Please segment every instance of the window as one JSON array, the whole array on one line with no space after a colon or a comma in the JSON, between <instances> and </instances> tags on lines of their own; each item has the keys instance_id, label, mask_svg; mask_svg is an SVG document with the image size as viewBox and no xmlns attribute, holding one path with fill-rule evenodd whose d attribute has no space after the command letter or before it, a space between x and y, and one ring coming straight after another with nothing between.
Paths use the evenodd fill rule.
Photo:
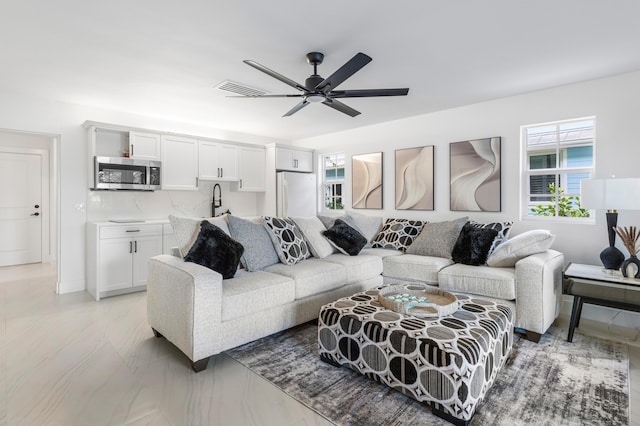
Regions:
<instances>
[{"instance_id":1,"label":"window","mask_svg":"<svg viewBox=\"0 0 640 426\"><path fill-rule=\"evenodd\" d=\"M335 210L339 210L344 209L343 200L344 171L345 161L344 153L337 153L322 156L323 170L323 188L324 198L323 203L324 209Z\"/></svg>"},{"instance_id":2,"label":"window","mask_svg":"<svg viewBox=\"0 0 640 426\"><path fill-rule=\"evenodd\" d=\"M595 118L586 118L521 127L524 154L523 193L523 217L554 217L589 218L591 213L580 206L580 180L593 177L594 168Z\"/></svg>"}]
</instances>

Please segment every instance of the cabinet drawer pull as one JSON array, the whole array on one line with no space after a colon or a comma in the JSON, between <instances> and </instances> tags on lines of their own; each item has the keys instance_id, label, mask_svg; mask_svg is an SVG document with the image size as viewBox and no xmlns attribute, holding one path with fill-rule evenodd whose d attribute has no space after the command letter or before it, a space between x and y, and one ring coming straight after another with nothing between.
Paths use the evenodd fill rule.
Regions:
<instances>
[{"instance_id":1,"label":"cabinet drawer pull","mask_svg":"<svg viewBox=\"0 0 640 426\"><path fill-rule=\"evenodd\" d=\"M137 241L134 241L134 253L137 253Z\"/></svg>"},{"instance_id":2,"label":"cabinet drawer pull","mask_svg":"<svg viewBox=\"0 0 640 426\"><path fill-rule=\"evenodd\" d=\"M138 229L134 230L126 230L127 233L134 232L140 232L140 230Z\"/></svg>"},{"instance_id":3,"label":"cabinet drawer pull","mask_svg":"<svg viewBox=\"0 0 640 426\"><path fill-rule=\"evenodd\" d=\"M132 143L130 146L130 157L133 157L134 155L134 146Z\"/></svg>"},{"instance_id":4,"label":"cabinet drawer pull","mask_svg":"<svg viewBox=\"0 0 640 426\"><path fill-rule=\"evenodd\" d=\"M133 244L130 240L129 244L130 242L130 248L129 253L132 253L133 251L133 247L132 249Z\"/></svg>"}]
</instances>

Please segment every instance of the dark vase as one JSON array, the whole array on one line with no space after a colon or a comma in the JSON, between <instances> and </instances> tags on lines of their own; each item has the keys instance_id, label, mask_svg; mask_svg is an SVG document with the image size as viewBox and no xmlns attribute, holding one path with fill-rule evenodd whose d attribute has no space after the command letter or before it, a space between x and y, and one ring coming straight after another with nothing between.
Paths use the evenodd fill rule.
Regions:
<instances>
[{"instance_id":1,"label":"dark vase","mask_svg":"<svg viewBox=\"0 0 640 426\"><path fill-rule=\"evenodd\" d=\"M616 213L606 212L607 225L609 242L609 247L605 248L600 254L600 258L605 268L608 269L616 270L620 269L625 259L623 253L615 247L615 240L616 234L614 228L617 224L617 220L618 214Z\"/></svg>"},{"instance_id":2,"label":"dark vase","mask_svg":"<svg viewBox=\"0 0 640 426\"><path fill-rule=\"evenodd\" d=\"M628 269L631 264L635 265L636 272L634 276L632 277L636 278L640 278L640 261L636 255L631 255L629 259L624 260L621 269L621 271L624 277L628 277Z\"/></svg>"}]
</instances>

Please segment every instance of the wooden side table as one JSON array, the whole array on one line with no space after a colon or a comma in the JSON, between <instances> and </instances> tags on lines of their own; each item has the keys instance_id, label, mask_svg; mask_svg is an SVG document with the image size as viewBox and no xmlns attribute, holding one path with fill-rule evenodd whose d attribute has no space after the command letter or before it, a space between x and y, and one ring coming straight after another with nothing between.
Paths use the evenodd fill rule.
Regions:
<instances>
[{"instance_id":1,"label":"wooden side table","mask_svg":"<svg viewBox=\"0 0 640 426\"><path fill-rule=\"evenodd\" d=\"M570 263L564 271L563 294L572 295L574 298L567 341L572 342L575 328L579 326L583 303L586 303L636 312L640 312L640 279L628 278L623 277L620 271L607 270L599 266Z\"/></svg>"}]
</instances>

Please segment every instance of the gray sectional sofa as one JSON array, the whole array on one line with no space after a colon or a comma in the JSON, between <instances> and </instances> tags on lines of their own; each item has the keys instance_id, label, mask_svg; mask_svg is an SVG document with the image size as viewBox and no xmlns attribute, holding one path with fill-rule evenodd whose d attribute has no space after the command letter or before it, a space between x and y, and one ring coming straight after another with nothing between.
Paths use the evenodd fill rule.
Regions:
<instances>
[{"instance_id":1,"label":"gray sectional sofa","mask_svg":"<svg viewBox=\"0 0 640 426\"><path fill-rule=\"evenodd\" d=\"M448 258L407 254L400 250L377 248L365 248L356 256L346 255L315 243L312 253L323 258L309 257L294 264L276 263L254 271L238 270L233 278L223 279L222 275L206 267L183 260L179 255L187 251L196 236L200 219L182 219L182 223L172 222L180 247L175 256L159 255L150 259L147 286L147 305L148 321L157 337L163 336L181 350L191 361L194 372L205 369L210 357L228 349L317 318L321 306L346 296L388 283L403 281L422 281L450 291L469 294L503 303L513 308L515 313L515 327L535 341L545 332L558 315L561 297L561 278L564 261L563 253L548 249L521 258L509 267L474 266L456 263ZM215 218L209 220L229 234L229 218ZM313 226L300 226L306 236L313 232ZM253 245L257 239L253 238L242 245ZM262 219L254 217L253 222L259 224Z\"/></svg>"}]
</instances>

